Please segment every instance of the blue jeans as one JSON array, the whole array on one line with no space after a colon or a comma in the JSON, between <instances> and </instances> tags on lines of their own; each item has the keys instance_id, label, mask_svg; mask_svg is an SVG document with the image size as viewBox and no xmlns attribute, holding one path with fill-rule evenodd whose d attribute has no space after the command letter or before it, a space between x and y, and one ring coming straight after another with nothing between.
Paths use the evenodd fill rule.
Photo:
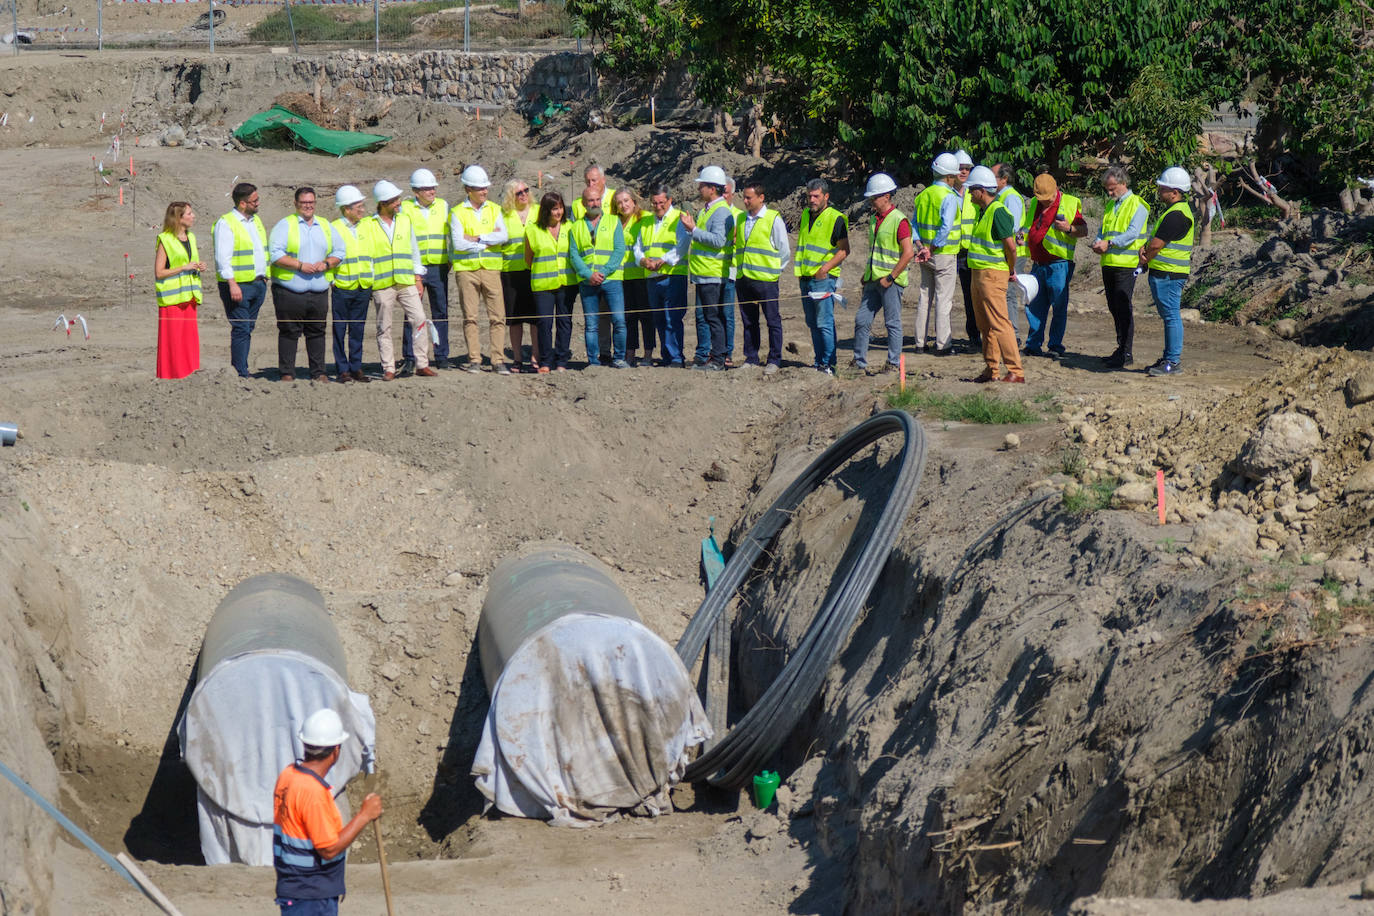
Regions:
<instances>
[{"instance_id":1,"label":"blue jeans","mask_svg":"<svg viewBox=\"0 0 1374 916\"><path fill-rule=\"evenodd\" d=\"M241 378L250 376L247 363L251 345L251 337L261 307L266 296L267 284L263 278L239 284L242 296L238 303L232 301L228 281L219 281L218 287L222 303L230 323L231 364Z\"/></svg>"},{"instance_id":2,"label":"blue jeans","mask_svg":"<svg viewBox=\"0 0 1374 916\"><path fill-rule=\"evenodd\" d=\"M338 373L361 372L362 366L363 338L366 332L366 321L371 298L371 289L344 290L334 287L331 292L333 340L333 349Z\"/></svg>"},{"instance_id":3,"label":"blue jeans","mask_svg":"<svg viewBox=\"0 0 1374 916\"><path fill-rule=\"evenodd\" d=\"M736 327L736 280L727 279L723 281L721 304L725 326L725 353L727 357L733 353ZM697 362L705 362L711 355L711 332L704 308L699 305L695 308L696 346L694 357Z\"/></svg>"},{"instance_id":4,"label":"blue jeans","mask_svg":"<svg viewBox=\"0 0 1374 916\"><path fill-rule=\"evenodd\" d=\"M1157 311L1164 324L1164 359L1175 364L1180 363L1183 340L1183 325L1180 312L1182 291L1187 279L1187 275L1178 274L1167 277L1149 276L1149 284Z\"/></svg>"},{"instance_id":5,"label":"blue jeans","mask_svg":"<svg viewBox=\"0 0 1374 916\"><path fill-rule=\"evenodd\" d=\"M624 310L624 293L622 280L606 280L599 287L584 282L579 285L583 307L586 351L589 365L598 365L600 350L599 329L599 318L602 312L609 313L612 330L612 360L621 361L625 360L627 331Z\"/></svg>"},{"instance_id":6,"label":"blue jeans","mask_svg":"<svg viewBox=\"0 0 1374 916\"><path fill-rule=\"evenodd\" d=\"M819 300L810 298L809 293L816 291L834 293L837 288L837 281L832 276L822 280L802 277L798 279L806 325L810 329L815 359L814 365L818 368L834 368L836 360L834 309L834 300L832 296Z\"/></svg>"},{"instance_id":7,"label":"blue jeans","mask_svg":"<svg viewBox=\"0 0 1374 916\"><path fill-rule=\"evenodd\" d=\"M279 906L282 916L336 916L339 912L339 898L307 899L277 898L274 902Z\"/></svg>"},{"instance_id":8,"label":"blue jeans","mask_svg":"<svg viewBox=\"0 0 1374 916\"><path fill-rule=\"evenodd\" d=\"M438 334L439 340L434 349L434 360L449 358L448 281L451 269L449 265L426 265L426 273L421 279L431 307L431 320ZM402 354L404 360L414 359L412 329L408 321L404 325Z\"/></svg>"},{"instance_id":9,"label":"blue jeans","mask_svg":"<svg viewBox=\"0 0 1374 916\"><path fill-rule=\"evenodd\" d=\"M882 311L887 332L887 362L894 366L899 363L903 341L901 312L904 287L894 282L885 290L877 280L863 284L861 304L856 311L853 348L855 364L862 368L867 367L867 355L872 324L878 312Z\"/></svg>"},{"instance_id":10,"label":"blue jeans","mask_svg":"<svg viewBox=\"0 0 1374 916\"><path fill-rule=\"evenodd\" d=\"M1063 340L1066 329L1069 285L1073 276L1075 264L1068 260L1057 260L1049 264L1035 264L1031 273L1040 286L1035 299L1026 306L1028 333L1024 346L1029 350L1041 349L1044 342L1046 317L1050 315L1049 326L1049 350L1063 351Z\"/></svg>"},{"instance_id":11,"label":"blue jeans","mask_svg":"<svg viewBox=\"0 0 1374 916\"><path fill-rule=\"evenodd\" d=\"M662 359L665 364L675 363L680 364L684 361L683 347L684 321L687 304L688 279L685 275L650 277L648 284L650 303L654 313L656 330L661 341Z\"/></svg>"}]
</instances>

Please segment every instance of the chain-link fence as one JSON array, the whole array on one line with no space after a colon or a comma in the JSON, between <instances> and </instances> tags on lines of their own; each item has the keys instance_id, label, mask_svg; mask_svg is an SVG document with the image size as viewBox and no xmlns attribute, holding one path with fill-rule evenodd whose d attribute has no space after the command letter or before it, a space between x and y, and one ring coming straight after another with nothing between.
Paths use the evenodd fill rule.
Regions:
<instances>
[{"instance_id":1,"label":"chain-link fence","mask_svg":"<svg viewBox=\"0 0 1374 916\"><path fill-rule=\"evenodd\" d=\"M12 0L6 5L2 39L17 54L22 48L161 48L215 52L248 46L317 50L348 47L397 50L437 48L471 50L512 48L579 49L582 42L563 0L225 0L72 0L58 5L49 0Z\"/></svg>"}]
</instances>

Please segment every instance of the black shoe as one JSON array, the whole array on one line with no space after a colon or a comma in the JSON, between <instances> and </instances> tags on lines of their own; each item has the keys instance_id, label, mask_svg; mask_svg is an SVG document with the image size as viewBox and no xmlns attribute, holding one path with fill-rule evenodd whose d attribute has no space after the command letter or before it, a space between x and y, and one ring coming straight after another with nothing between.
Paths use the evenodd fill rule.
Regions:
<instances>
[{"instance_id":1,"label":"black shoe","mask_svg":"<svg viewBox=\"0 0 1374 916\"><path fill-rule=\"evenodd\" d=\"M450 358L446 357L437 357L429 363L430 367L441 370L447 370L453 368Z\"/></svg>"},{"instance_id":2,"label":"black shoe","mask_svg":"<svg viewBox=\"0 0 1374 916\"><path fill-rule=\"evenodd\" d=\"M1051 346L1046 348L1050 354L1050 358L1057 359L1067 355L1067 349L1062 346Z\"/></svg>"},{"instance_id":3,"label":"black shoe","mask_svg":"<svg viewBox=\"0 0 1374 916\"><path fill-rule=\"evenodd\" d=\"M1103 364L1109 368L1124 368L1133 364L1132 354L1116 352L1102 359Z\"/></svg>"},{"instance_id":4,"label":"black shoe","mask_svg":"<svg viewBox=\"0 0 1374 916\"><path fill-rule=\"evenodd\" d=\"M396 376L402 378L412 376L415 368L415 363L413 358L404 359L396 371Z\"/></svg>"},{"instance_id":5,"label":"black shoe","mask_svg":"<svg viewBox=\"0 0 1374 916\"><path fill-rule=\"evenodd\" d=\"M1024 347L1022 350L1022 355L1030 357L1044 357L1047 355L1045 351L1037 347L1033 348L1029 347Z\"/></svg>"},{"instance_id":6,"label":"black shoe","mask_svg":"<svg viewBox=\"0 0 1374 916\"><path fill-rule=\"evenodd\" d=\"M1177 375L1181 373L1181 367L1180 363L1170 362L1166 360L1161 360L1160 364L1151 367L1147 370L1147 374L1152 377L1164 377Z\"/></svg>"},{"instance_id":7,"label":"black shoe","mask_svg":"<svg viewBox=\"0 0 1374 916\"><path fill-rule=\"evenodd\" d=\"M696 369L704 371L711 371L716 372L721 371L725 371L726 367L724 366L723 362L714 360L709 360L704 363L700 363L695 366Z\"/></svg>"},{"instance_id":8,"label":"black shoe","mask_svg":"<svg viewBox=\"0 0 1374 916\"><path fill-rule=\"evenodd\" d=\"M942 357L953 355L955 351L953 346L942 348L936 348L930 351L933 356Z\"/></svg>"}]
</instances>

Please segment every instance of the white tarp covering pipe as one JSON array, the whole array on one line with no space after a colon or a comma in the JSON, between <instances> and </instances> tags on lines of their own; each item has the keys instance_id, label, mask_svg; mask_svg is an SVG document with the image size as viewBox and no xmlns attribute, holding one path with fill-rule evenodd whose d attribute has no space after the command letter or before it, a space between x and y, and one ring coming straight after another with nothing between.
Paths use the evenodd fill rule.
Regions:
<instances>
[{"instance_id":1,"label":"white tarp covering pipe","mask_svg":"<svg viewBox=\"0 0 1374 916\"><path fill-rule=\"evenodd\" d=\"M502 812L573 826L593 825L621 811L652 815L670 813L668 789L682 777L691 749L711 737L711 730L689 675L675 651L646 628L603 564L576 548L536 543L494 569L478 629L481 661L492 699L472 771L479 791Z\"/></svg>"},{"instance_id":2,"label":"white tarp covering pipe","mask_svg":"<svg viewBox=\"0 0 1374 916\"><path fill-rule=\"evenodd\" d=\"M272 865L273 791L279 772L304 754L298 733L308 715L327 706L338 713L349 736L328 776L345 821L350 817L344 788L361 771L374 770L375 720L367 697L348 690L342 646L317 589L289 575L265 574L241 582L221 603L208 626L199 664L196 687L178 729L182 755L196 780L201 846L206 864L239 863L268 866Z\"/></svg>"}]
</instances>

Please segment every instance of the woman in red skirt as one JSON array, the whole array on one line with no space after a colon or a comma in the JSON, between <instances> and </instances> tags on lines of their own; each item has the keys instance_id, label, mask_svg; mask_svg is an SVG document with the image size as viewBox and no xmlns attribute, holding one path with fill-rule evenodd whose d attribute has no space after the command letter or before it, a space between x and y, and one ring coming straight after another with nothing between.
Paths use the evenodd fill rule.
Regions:
<instances>
[{"instance_id":1,"label":"woman in red skirt","mask_svg":"<svg viewBox=\"0 0 1374 916\"><path fill-rule=\"evenodd\" d=\"M196 306L202 301L201 271L207 270L207 265L200 260L194 233L190 231L196 217L189 203L179 201L169 204L165 214L163 231L157 237L154 272L156 295L159 312L156 378L182 379L200 369L200 353Z\"/></svg>"}]
</instances>

